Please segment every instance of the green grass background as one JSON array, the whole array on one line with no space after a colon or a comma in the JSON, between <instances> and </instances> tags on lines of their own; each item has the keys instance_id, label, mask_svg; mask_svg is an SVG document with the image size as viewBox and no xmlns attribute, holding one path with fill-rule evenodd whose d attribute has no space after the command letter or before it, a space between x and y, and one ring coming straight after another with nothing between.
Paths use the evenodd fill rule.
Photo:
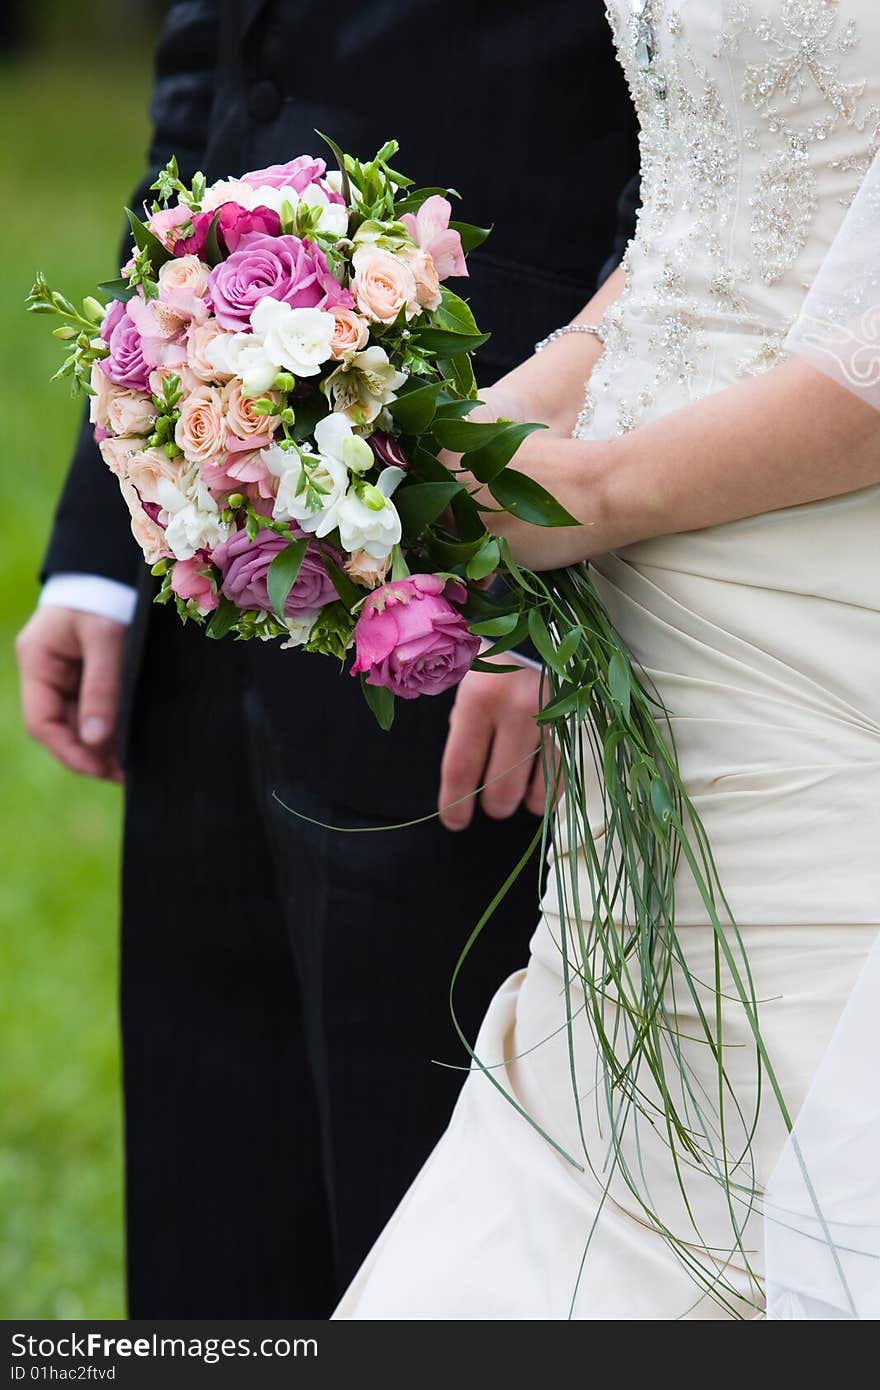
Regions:
<instances>
[{"instance_id":1,"label":"green grass background","mask_svg":"<svg viewBox=\"0 0 880 1390\"><path fill-rule=\"evenodd\" d=\"M0 545L0 624L2 628L0 787L0 1318L118 1318L124 1315L120 1091L116 1001L119 790L67 775L21 733L12 642L38 596L35 576L79 412L64 383L46 384L59 358L49 319L23 313L24 298L38 267L60 288L77 298L113 271L122 204L142 170L151 54L149 36L136 27L113 35L125 6L102 14L78 1L37 34L27 53L0 66L0 387L2 412L4 525Z\"/></svg>"}]
</instances>

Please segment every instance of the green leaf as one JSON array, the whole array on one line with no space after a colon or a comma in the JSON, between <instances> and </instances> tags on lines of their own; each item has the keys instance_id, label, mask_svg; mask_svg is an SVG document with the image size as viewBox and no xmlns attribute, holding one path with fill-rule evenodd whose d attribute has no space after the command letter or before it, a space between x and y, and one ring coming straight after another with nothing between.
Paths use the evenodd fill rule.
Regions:
<instances>
[{"instance_id":1,"label":"green leaf","mask_svg":"<svg viewBox=\"0 0 880 1390\"><path fill-rule=\"evenodd\" d=\"M333 584L340 599L350 611L366 597L365 591L353 582L343 570L339 568L329 556L322 552L321 557L322 562Z\"/></svg>"},{"instance_id":2,"label":"green leaf","mask_svg":"<svg viewBox=\"0 0 880 1390\"><path fill-rule=\"evenodd\" d=\"M368 705L381 728L386 731L390 730L394 721L395 709L395 698L392 692L385 687L368 684L363 673L360 677L362 691Z\"/></svg>"},{"instance_id":3,"label":"green leaf","mask_svg":"<svg viewBox=\"0 0 880 1390\"><path fill-rule=\"evenodd\" d=\"M463 484L450 480L446 482L413 483L400 489L395 496L395 505L402 522L405 537L409 542L414 539L449 506L453 498L463 490Z\"/></svg>"},{"instance_id":4,"label":"green leaf","mask_svg":"<svg viewBox=\"0 0 880 1390\"><path fill-rule=\"evenodd\" d=\"M517 452L525 439L536 431L547 427L532 422L523 424L510 424L503 428L496 438L482 447L469 454L467 460L468 469L483 483L491 483L504 469Z\"/></svg>"},{"instance_id":5,"label":"green leaf","mask_svg":"<svg viewBox=\"0 0 880 1390\"><path fill-rule=\"evenodd\" d=\"M447 358L439 358L436 363L437 368L459 393L466 400L476 403L477 391L477 386L471 359L467 354L463 354Z\"/></svg>"},{"instance_id":6,"label":"green leaf","mask_svg":"<svg viewBox=\"0 0 880 1390\"><path fill-rule=\"evenodd\" d=\"M417 388L397 397L389 406L389 411L403 433L409 435L420 435L426 431L434 419L438 397L442 389L442 383L434 383Z\"/></svg>"},{"instance_id":7,"label":"green leaf","mask_svg":"<svg viewBox=\"0 0 880 1390\"><path fill-rule=\"evenodd\" d=\"M341 149L332 139L316 129L315 133L325 142L332 152L335 158L342 177L342 193L347 207L350 207L352 203L350 183L345 161L345 157Z\"/></svg>"},{"instance_id":8,"label":"green leaf","mask_svg":"<svg viewBox=\"0 0 880 1390\"><path fill-rule=\"evenodd\" d=\"M218 265L223 259L223 254L219 244L218 229L220 210L218 210L212 219L205 239L203 255L203 259L212 267Z\"/></svg>"},{"instance_id":9,"label":"green leaf","mask_svg":"<svg viewBox=\"0 0 880 1390\"><path fill-rule=\"evenodd\" d=\"M131 209L125 208L126 213L133 235L136 246L149 254L154 275L161 266L173 258L173 254L149 229L136 215Z\"/></svg>"},{"instance_id":10,"label":"green leaf","mask_svg":"<svg viewBox=\"0 0 880 1390\"><path fill-rule=\"evenodd\" d=\"M625 719L629 719L631 702L632 684L630 666L624 655L616 650L611 657L608 670L608 681L611 697L616 706L622 711Z\"/></svg>"},{"instance_id":11,"label":"green leaf","mask_svg":"<svg viewBox=\"0 0 880 1390\"><path fill-rule=\"evenodd\" d=\"M456 190L436 187L425 187L409 190L406 197L395 203L395 215L399 216L409 212L417 212L424 202L431 196L448 197L446 196L460 197Z\"/></svg>"},{"instance_id":12,"label":"green leaf","mask_svg":"<svg viewBox=\"0 0 880 1390\"><path fill-rule=\"evenodd\" d=\"M557 647L558 668L562 673L576 652L584 636L581 626L573 627Z\"/></svg>"},{"instance_id":13,"label":"green leaf","mask_svg":"<svg viewBox=\"0 0 880 1390\"><path fill-rule=\"evenodd\" d=\"M277 554L269 566L266 578L269 599L273 609L280 618L284 618L284 607L291 590L296 581L309 544L309 539L305 537L293 541L282 551Z\"/></svg>"},{"instance_id":14,"label":"green leaf","mask_svg":"<svg viewBox=\"0 0 880 1390\"><path fill-rule=\"evenodd\" d=\"M117 299L125 303L136 294L136 289L128 284L125 278L120 278L100 283L97 287L99 291L112 299Z\"/></svg>"},{"instance_id":15,"label":"green leaf","mask_svg":"<svg viewBox=\"0 0 880 1390\"><path fill-rule=\"evenodd\" d=\"M467 302L444 285L441 289L441 302L437 309L432 312L430 318L432 326L441 329L467 334L479 334L479 329L473 314Z\"/></svg>"},{"instance_id":16,"label":"green leaf","mask_svg":"<svg viewBox=\"0 0 880 1390\"><path fill-rule=\"evenodd\" d=\"M670 820L674 814L674 808L666 787L660 777L654 777L650 785L650 799L652 808L659 822L666 829Z\"/></svg>"},{"instance_id":17,"label":"green leaf","mask_svg":"<svg viewBox=\"0 0 880 1390\"><path fill-rule=\"evenodd\" d=\"M470 669L494 674L513 673L518 671L522 671L523 667L521 663L509 664L504 664L488 661L480 657L476 657L473 662Z\"/></svg>"},{"instance_id":18,"label":"green leaf","mask_svg":"<svg viewBox=\"0 0 880 1390\"><path fill-rule=\"evenodd\" d=\"M474 499L466 490L462 490L453 500L451 509L454 517L457 536L460 542L469 544L473 542L483 544L486 531L482 512Z\"/></svg>"},{"instance_id":19,"label":"green leaf","mask_svg":"<svg viewBox=\"0 0 880 1390\"><path fill-rule=\"evenodd\" d=\"M540 609L536 608L530 608L528 616L528 624L529 636L544 662L553 669L562 672L559 666L557 650Z\"/></svg>"},{"instance_id":20,"label":"green leaf","mask_svg":"<svg viewBox=\"0 0 880 1390\"><path fill-rule=\"evenodd\" d=\"M443 358L451 358L463 353L472 353L489 341L491 335L487 333L460 333L427 327L413 333L413 341L422 352L431 353Z\"/></svg>"},{"instance_id":21,"label":"green leaf","mask_svg":"<svg viewBox=\"0 0 880 1390\"><path fill-rule=\"evenodd\" d=\"M510 422L502 421L494 421L478 423L467 420L437 418L433 432L441 447L457 454L469 454L488 446L506 432Z\"/></svg>"},{"instance_id":22,"label":"green leaf","mask_svg":"<svg viewBox=\"0 0 880 1390\"><path fill-rule=\"evenodd\" d=\"M475 399L460 399L451 397L443 393L443 397L439 399L435 418L442 419L461 419L473 411L480 402Z\"/></svg>"},{"instance_id":23,"label":"green leaf","mask_svg":"<svg viewBox=\"0 0 880 1390\"><path fill-rule=\"evenodd\" d=\"M450 229L459 232L463 251L467 253L483 244L490 235L493 229L492 227L484 228L469 223L452 220L449 224Z\"/></svg>"},{"instance_id":24,"label":"green leaf","mask_svg":"<svg viewBox=\"0 0 880 1390\"><path fill-rule=\"evenodd\" d=\"M526 641L528 634L528 621L526 613L520 613L515 627L506 634L498 637L489 649L481 653L484 658L497 655L516 648Z\"/></svg>"},{"instance_id":25,"label":"green leaf","mask_svg":"<svg viewBox=\"0 0 880 1390\"><path fill-rule=\"evenodd\" d=\"M479 622L470 624L470 630L479 636L494 637L502 637L511 634L520 623L522 615L518 612L512 612Z\"/></svg>"},{"instance_id":26,"label":"green leaf","mask_svg":"<svg viewBox=\"0 0 880 1390\"><path fill-rule=\"evenodd\" d=\"M583 712L589 703L592 685L587 685L575 688L567 687L554 701L539 712L537 719L539 723L546 723L556 719L564 717L575 712Z\"/></svg>"},{"instance_id":27,"label":"green leaf","mask_svg":"<svg viewBox=\"0 0 880 1390\"><path fill-rule=\"evenodd\" d=\"M208 623L205 634L212 639L220 639L228 633L240 616L239 610L235 604L224 595L221 595L218 606L214 611Z\"/></svg>"},{"instance_id":28,"label":"green leaf","mask_svg":"<svg viewBox=\"0 0 880 1390\"><path fill-rule=\"evenodd\" d=\"M495 571L500 563L500 548L496 540L490 536L479 551L467 564L466 569L467 576L472 580L477 581L484 579Z\"/></svg>"},{"instance_id":29,"label":"green leaf","mask_svg":"<svg viewBox=\"0 0 880 1390\"><path fill-rule=\"evenodd\" d=\"M529 477L508 467L489 485L489 490L494 499L507 511L519 519L538 526L576 526L581 525L542 486Z\"/></svg>"},{"instance_id":30,"label":"green leaf","mask_svg":"<svg viewBox=\"0 0 880 1390\"><path fill-rule=\"evenodd\" d=\"M329 404L325 396L316 390L312 395L293 402L295 417L294 423L290 431L292 436L297 443L302 443L312 438L317 423L329 413Z\"/></svg>"}]
</instances>

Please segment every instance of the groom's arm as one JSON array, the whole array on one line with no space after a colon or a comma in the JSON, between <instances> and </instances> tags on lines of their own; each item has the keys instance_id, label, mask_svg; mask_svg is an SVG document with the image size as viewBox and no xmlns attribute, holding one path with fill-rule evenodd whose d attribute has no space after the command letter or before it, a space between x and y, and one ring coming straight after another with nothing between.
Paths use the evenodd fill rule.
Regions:
<instances>
[{"instance_id":1,"label":"groom's arm","mask_svg":"<svg viewBox=\"0 0 880 1390\"><path fill-rule=\"evenodd\" d=\"M57 508L42 570L43 577L74 575L97 576L112 583L108 586L68 586L74 607L96 602L108 616L126 617L126 599L112 585L135 586L143 563L130 531L127 513L115 478L100 459L86 411ZM215 84L218 41L218 0L176 0L170 6L159 38L155 63L155 77L150 108L154 130L148 154L148 174L133 195L130 207L140 207L158 170L176 154L183 179L189 177L201 163L207 142ZM62 580L52 584L60 602Z\"/></svg>"},{"instance_id":2,"label":"groom's arm","mask_svg":"<svg viewBox=\"0 0 880 1390\"><path fill-rule=\"evenodd\" d=\"M92 776L115 778L120 775L114 747L126 629L134 609L137 580L143 566L116 482L100 458L88 419L84 418L57 510L42 572L46 582L39 608L19 636L16 647L21 679L23 717L28 732L69 769ZM131 206L137 208L146 196L156 173L175 153L183 176L188 178L202 161L208 135L215 88L219 30L219 0L171 0L157 49L151 112L154 130L148 157L149 173L134 195Z\"/></svg>"}]
</instances>

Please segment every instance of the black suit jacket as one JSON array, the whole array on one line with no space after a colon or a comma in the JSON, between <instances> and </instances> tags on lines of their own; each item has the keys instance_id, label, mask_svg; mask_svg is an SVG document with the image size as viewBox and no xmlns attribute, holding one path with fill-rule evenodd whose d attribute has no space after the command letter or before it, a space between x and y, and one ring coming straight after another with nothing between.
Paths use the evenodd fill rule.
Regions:
<instances>
[{"instance_id":1,"label":"black suit jacket","mask_svg":"<svg viewBox=\"0 0 880 1390\"><path fill-rule=\"evenodd\" d=\"M613 49L601 0L396 0L207 0L171 0L158 46L151 112L154 130L148 161L150 172L132 204L140 203L155 172L175 153L185 176L202 167L209 180L282 160L304 151L324 152L315 129L331 134L343 148L367 157L390 135L402 142L398 165L421 185L449 184L462 194L461 216L495 228L488 244L470 257L471 279L455 285L469 297L480 325L494 334L477 363L486 382L528 356L536 339L571 317L592 294L601 268L618 240L618 251L633 229L634 198L617 205L619 190L638 171L635 119ZM104 466L84 421L57 512L42 572L91 572L147 588L145 567L132 539L116 480Z\"/></svg>"}]
</instances>

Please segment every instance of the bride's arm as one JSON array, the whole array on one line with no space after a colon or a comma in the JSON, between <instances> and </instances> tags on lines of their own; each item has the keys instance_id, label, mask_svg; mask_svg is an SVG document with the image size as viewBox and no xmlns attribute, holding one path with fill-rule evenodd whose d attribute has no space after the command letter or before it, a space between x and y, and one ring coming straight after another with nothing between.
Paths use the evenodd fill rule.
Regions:
<instances>
[{"instance_id":1,"label":"bride's arm","mask_svg":"<svg viewBox=\"0 0 880 1390\"><path fill-rule=\"evenodd\" d=\"M555 435L570 436L584 399L585 384L602 353L602 343L596 336L580 333L565 334L549 344L543 352L534 355L480 394L487 407L475 411L469 418L475 421L503 416L518 421L536 421L546 424ZM624 272L618 267L572 322L576 324L599 325L605 312L621 293L625 282Z\"/></svg>"},{"instance_id":2,"label":"bride's arm","mask_svg":"<svg viewBox=\"0 0 880 1390\"><path fill-rule=\"evenodd\" d=\"M701 528L850 492L880 482L880 412L800 359L794 359L657 420L621 438L595 442L533 434L517 454L512 466L541 482L582 525L560 529L538 528L496 511L486 513L486 525L509 540L516 559L536 570L565 566L644 539ZM507 377L543 366L550 350ZM548 390L553 387L548 359ZM491 507L492 497L478 493Z\"/></svg>"}]
</instances>

